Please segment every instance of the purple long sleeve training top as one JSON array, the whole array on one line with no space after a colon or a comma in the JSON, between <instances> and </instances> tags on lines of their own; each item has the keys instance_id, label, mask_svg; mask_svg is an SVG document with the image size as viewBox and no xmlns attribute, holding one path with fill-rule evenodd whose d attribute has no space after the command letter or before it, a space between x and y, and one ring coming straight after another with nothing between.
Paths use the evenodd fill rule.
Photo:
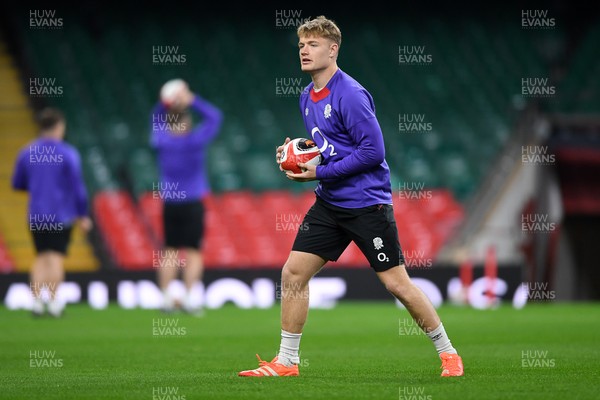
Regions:
<instances>
[{"instance_id":1,"label":"purple long sleeve training top","mask_svg":"<svg viewBox=\"0 0 600 400\"><path fill-rule=\"evenodd\" d=\"M316 175L319 182L315 193L324 200L336 206L348 208L360 208L378 204L392 204L392 195L389 168L386 161L383 135L375 114L375 107L371 95L355 79L338 69L326 86L316 93L311 81L300 97L300 107L306 129L321 151L322 163L316 168Z\"/></svg>"},{"instance_id":2,"label":"purple long sleeve training top","mask_svg":"<svg viewBox=\"0 0 600 400\"><path fill-rule=\"evenodd\" d=\"M82 174L81 161L78 151L72 146L60 140L45 137L41 137L22 148L17 158L12 179L12 188L29 192L29 203L28 208L30 225L59 223L68 226L72 225L76 218L86 216L88 212L88 199Z\"/></svg>"},{"instance_id":3,"label":"purple long sleeve training top","mask_svg":"<svg viewBox=\"0 0 600 400\"><path fill-rule=\"evenodd\" d=\"M196 201L206 196L211 191L205 168L205 151L208 145L218 133L223 119L221 111L209 102L195 95L190 107L202 117L203 121L192 128L187 134L173 134L170 128L172 123L179 123L175 121L169 121L168 109L161 103L157 104L153 110L152 121L151 147L157 150L160 179L159 191L164 202Z\"/></svg>"}]
</instances>

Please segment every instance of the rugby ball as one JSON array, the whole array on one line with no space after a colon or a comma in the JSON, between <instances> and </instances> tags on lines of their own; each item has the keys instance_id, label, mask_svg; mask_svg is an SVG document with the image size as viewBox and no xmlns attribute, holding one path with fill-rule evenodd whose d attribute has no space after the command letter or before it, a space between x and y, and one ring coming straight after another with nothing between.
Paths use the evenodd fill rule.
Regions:
<instances>
[{"instance_id":1,"label":"rugby ball","mask_svg":"<svg viewBox=\"0 0 600 400\"><path fill-rule=\"evenodd\" d=\"M169 108L175 104L179 98L184 92L187 86L186 82L181 79L173 79L164 83L160 91L160 98L162 103L168 108Z\"/></svg>"},{"instance_id":2,"label":"rugby ball","mask_svg":"<svg viewBox=\"0 0 600 400\"><path fill-rule=\"evenodd\" d=\"M298 167L297 163L303 163L311 165L320 165L322 158L320 152L316 144L313 140L304 138L296 138L286 144L280 156L280 162L281 168L285 171L289 171L295 173L300 173L306 171L306 169Z\"/></svg>"}]
</instances>

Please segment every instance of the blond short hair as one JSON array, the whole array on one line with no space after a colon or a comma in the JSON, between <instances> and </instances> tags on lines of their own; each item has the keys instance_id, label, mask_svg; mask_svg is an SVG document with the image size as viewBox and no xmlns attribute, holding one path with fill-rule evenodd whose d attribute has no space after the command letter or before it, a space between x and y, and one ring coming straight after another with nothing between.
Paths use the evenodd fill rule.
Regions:
<instances>
[{"instance_id":1,"label":"blond short hair","mask_svg":"<svg viewBox=\"0 0 600 400\"><path fill-rule=\"evenodd\" d=\"M328 19L324 16L319 16L306 22L298 27L297 32L298 37L314 36L326 38L331 40L339 46L341 45L342 38L340 30L334 21Z\"/></svg>"}]
</instances>

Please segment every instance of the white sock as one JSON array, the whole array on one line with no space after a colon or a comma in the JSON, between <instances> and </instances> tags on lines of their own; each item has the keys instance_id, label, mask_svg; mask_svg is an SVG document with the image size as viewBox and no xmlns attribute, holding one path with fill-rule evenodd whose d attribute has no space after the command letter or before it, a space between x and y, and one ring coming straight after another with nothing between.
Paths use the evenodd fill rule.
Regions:
<instances>
[{"instance_id":1,"label":"white sock","mask_svg":"<svg viewBox=\"0 0 600 400\"><path fill-rule=\"evenodd\" d=\"M186 293L184 299L184 308L188 310L193 310L191 309L199 308L194 306L193 302L192 289L188 289L190 290L186 290Z\"/></svg>"},{"instance_id":2,"label":"white sock","mask_svg":"<svg viewBox=\"0 0 600 400\"><path fill-rule=\"evenodd\" d=\"M442 323L435 329L427 334L427 335L432 341L438 353L439 354L444 353L457 354L457 352L453 346L452 346L451 342L448 337Z\"/></svg>"},{"instance_id":3,"label":"white sock","mask_svg":"<svg viewBox=\"0 0 600 400\"><path fill-rule=\"evenodd\" d=\"M62 312L64 307L63 303L56 299L52 300L48 303L48 311L51 315L56 316L60 316Z\"/></svg>"},{"instance_id":4,"label":"white sock","mask_svg":"<svg viewBox=\"0 0 600 400\"><path fill-rule=\"evenodd\" d=\"M168 289L164 289L163 292L163 307L168 310L170 310L174 308L174 300L170 293Z\"/></svg>"},{"instance_id":5,"label":"white sock","mask_svg":"<svg viewBox=\"0 0 600 400\"><path fill-rule=\"evenodd\" d=\"M44 302L39 297L35 297L34 300L32 310L35 313L39 314L43 314L44 310Z\"/></svg>"},{"instance_id":6,"label":"white sock","mask_svg":"<svg viewBox=\"0 0 600 400\"><path fill-rule=\"evenodd\" d=\"M281 342L279 351L278 356L278 362L286 366L291 366L300 362L299 355L299 349L302 333L296 334L281 330Z\"/></svg>"}]
</instances>

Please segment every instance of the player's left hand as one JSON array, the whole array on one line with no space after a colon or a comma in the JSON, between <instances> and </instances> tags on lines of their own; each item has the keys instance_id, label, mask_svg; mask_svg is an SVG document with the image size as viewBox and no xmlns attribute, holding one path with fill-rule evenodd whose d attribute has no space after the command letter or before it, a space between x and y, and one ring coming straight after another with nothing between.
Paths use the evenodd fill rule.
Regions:
<instances>
[{"instance_id":1,"label":"player's left hand","mask_svg":"<svg viewBox=\"0 0 600 400\"><path fill-rule=\"evenodd\" d=\"M180 96L181 100L181 105L184 109L189 107L192 103L194 99L195 95L187 86L183 92Z\"/></svg>"},{"instance_id":2,"label":"player's left hand","mask_svg":"<svg viewBox=\"0 0 600 400\"><path fill-rule=\"evenodd\" d=\"M303 163L296 164L301 168L307 170L303 172L296 174L289 171L285 172L288 179L299 182L305 182L312 181L317 179L316 174L316 165L310 165Z\"/></svg>"},{"instance_id":3,"label":"player's left hand","mask_svg":"<svg viewBox=\"0 0 600 400\"><path fill-rule=\"evenodd\" d=\"M93 228L93 223L91 219L88 216L84 216L77 219L77 223L79 227L82 231L87 233L88 232Z\"/></svg>"},{"instance_id":4,"label":"player's left hand","mask_svg":"<svg viewBox=\"0 0 600 400\"><path fill-rule=\"evenodd\" d=\"M181 90L177 94L173 102L169 108L176 112L182 112L189 107L192 102L194 98L194 93L190 89L186 81L184 85Z\"/></svg>"}]
</instances>

